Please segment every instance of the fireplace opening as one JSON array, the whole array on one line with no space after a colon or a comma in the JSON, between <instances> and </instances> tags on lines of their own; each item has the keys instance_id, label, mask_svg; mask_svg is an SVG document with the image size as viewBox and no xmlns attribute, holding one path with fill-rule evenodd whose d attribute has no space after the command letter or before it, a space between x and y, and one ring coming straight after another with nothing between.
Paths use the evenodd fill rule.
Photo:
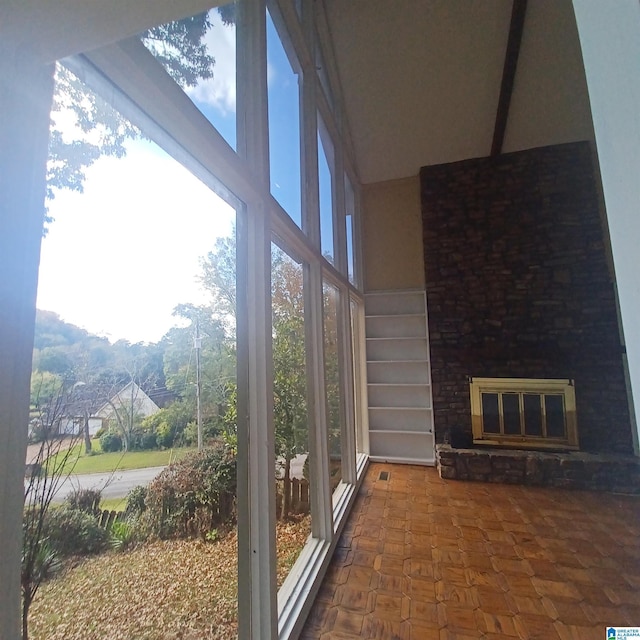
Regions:
<instances>
[{"instance_id":1,"label":"fireplace opening","mask_svg":"<svg viewBox=\"0 0 640 640\"><path fill-rule=\"evenodd\" d=\"M522 449L578 450L578 444L574 380L566 379L499 378L470 378L470 390L473 443L477 445L514 447Z\"/></svg>"}]
</instances>

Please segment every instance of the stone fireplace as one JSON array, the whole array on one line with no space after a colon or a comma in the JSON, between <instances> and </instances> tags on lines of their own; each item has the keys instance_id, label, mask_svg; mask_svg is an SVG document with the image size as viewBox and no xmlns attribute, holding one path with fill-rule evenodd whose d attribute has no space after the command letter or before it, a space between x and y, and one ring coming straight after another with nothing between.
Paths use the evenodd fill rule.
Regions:
<instances>
[{"instance_id":1,"label":"stone fireplace","mask_svg":"<svg viewBox=\"0 0 640 640\"><path fill-rule=\"evenodd\" d=\"M455 440L468 450L473 450L470 378L564 379L574 381L578 448L581 454L632 456L633 447L614 288L607 251L608 241L603 226L590 143L578 142L422 168L421 191L435 435L439 445Z\"/></svg>"}]
</instances>

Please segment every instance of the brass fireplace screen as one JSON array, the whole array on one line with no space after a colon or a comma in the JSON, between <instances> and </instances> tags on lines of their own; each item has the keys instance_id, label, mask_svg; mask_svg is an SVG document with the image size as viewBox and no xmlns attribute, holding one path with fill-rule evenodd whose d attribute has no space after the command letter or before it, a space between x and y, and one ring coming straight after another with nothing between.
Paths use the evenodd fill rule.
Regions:
<instances>
[{"instance_id":1,"label":"brass fireplace screen","mask_svg":"<svg viewBox=\"0 0 640 640\"><path fill-rule=\"evenodd\" d=\"M475 444L512 446L532 448L578 449L574 383L571 379L470 378L470 388L473 438Z\"/></svg>"}]
</instances>

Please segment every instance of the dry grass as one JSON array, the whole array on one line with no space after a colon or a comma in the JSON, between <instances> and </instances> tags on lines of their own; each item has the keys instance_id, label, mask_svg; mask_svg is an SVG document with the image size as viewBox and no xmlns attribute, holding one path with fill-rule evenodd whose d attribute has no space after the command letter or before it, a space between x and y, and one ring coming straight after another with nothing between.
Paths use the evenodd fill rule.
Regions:
<instances>
[{"instance_id":1,"label":"dry grass","mask_svg":"<svg viewBox=\"0 0 640 640\"><path fill-rule=\"evenodd\" d=\"M237 538L235 532L214 543L195 541L162 541L146 544L130 552L119 554L111 552L95 558L85 558L70 567L61 575L42 586L32 606L30 617L30 636L32 640L175 640L225 640L236 636L237 602ZM304 545L310 530L310 517L278 525L278 582L282 581Z\"/></svg>"}]
</instances>

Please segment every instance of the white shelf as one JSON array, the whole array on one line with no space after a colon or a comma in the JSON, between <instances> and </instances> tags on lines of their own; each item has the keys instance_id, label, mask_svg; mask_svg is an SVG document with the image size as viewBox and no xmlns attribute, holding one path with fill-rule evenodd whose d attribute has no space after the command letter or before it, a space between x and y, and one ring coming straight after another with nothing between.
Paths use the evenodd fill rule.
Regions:
<instances>
[{"instance_id":1,"label":"white shelf","mask_svg":"<svg viewBox=\"0 0 640 640\"><path fill-rule=\"evenodd\" d=\"M384 361L375 361L367 363L367 377L369 384L387 383L388 384L401 384L405 383L426 384L430 384L429 367L429 363L425 360L388 360Z\"/></svg>"},{"instance_id":2,"label":"white shelf","mask_svg":"<svg viewBox=\"0 0 640 640\"><path fill-rule=\"evenodd\" d=\"M372 459L421 464L432 464L435 458L426 313L424 292L418 291L402 292L380 292L365 295L368 396L369 400L369 431L370 455Z\"/></svg>"},{"instance_id":3,"label":"white shelf","mask_svg":"<svg viewBox=\"0 0 640 640\"><path fill-rule=\"evenodd\" d=\"M412 337L408 338L367 338L367 362L373 362L399 360L428 360L428 355L427 342L425 338L419 338Z\"/></svg>"},{"instance_id":4,"label":"white shelf","mask_svg":"<svg viewBox=\"0 0 640 640\"><path fill-rule=\"evenodd\" d=\"M378 456L400 458L425 459L431 459L435 457L434 452L434 441L433 434L408 431L370 431L369 437L370 441L370 456Z\"/></svg>"},{"instance_id":5,"label":"white shelf","mask_svg":"<svg viewBox=\"0 0 640 640\"><path fill-rule=\"evenodd\" d=\"M424 318L426 314L422 313L399 313L395 314L369 314L365 317L368 319L372 319L385 318L397 320L399 318L414 318L412 317L420 318Z\"/></svg>"},{"instance_id":6,"label":"white shelf","mask_svg":"<svg viewBox=\"0 0 640 640\"><path fill-rule=\"evenodd\" d=\"M424 314L425 308L425 295L423 291L397 291L392 292L376 292L365 294L365 312L367 316L403 314Z\"/></svg>"},{"instance_id":7,"label":"white shelf","mask_svg":"<svg viewBox=\"0 0 640 640\"><path fill-rule=\"evenodd\" d=\"M414 314L404 315L368 316L366 319L366 333L367 337L372 338L378 337L383 338L401 338L414 337L426 339L425 315Z\"/></svg>"},{"instance_id":8,"label":"white shelf","mask_svg":"<svg viewBox=\"0 0 640 640\"><path fill-rule=\"evenodd\" d=\"M398 384L379 383L368 385L369 407L375 407L418 408L429 408L431 404L431 397L429 385L423 384Z\"/></svg>"},{"instance_id":9,"label":"white shelf","mask_svg":"<svg viewBox=\"0 0 640 640\"><path fill-rule=\"evenodd\" d=\"M369 406L369 431L400 431L430 433L432 427L432 410L428 408L400 407L379 407Z\"/></svg>"},{"instance_id":10,"label":"white shelf","mask_svg":"<svg viewBox=\"0 0 640 640\"><path fill-rule=\"evenodd\" d=\"M370 455L369 458L371 462L387 463L412 465L431 466L436 466L436 462L435 457L431 458L421 458L393 456L378 456Z\"/></svg>"}]
</instances>

